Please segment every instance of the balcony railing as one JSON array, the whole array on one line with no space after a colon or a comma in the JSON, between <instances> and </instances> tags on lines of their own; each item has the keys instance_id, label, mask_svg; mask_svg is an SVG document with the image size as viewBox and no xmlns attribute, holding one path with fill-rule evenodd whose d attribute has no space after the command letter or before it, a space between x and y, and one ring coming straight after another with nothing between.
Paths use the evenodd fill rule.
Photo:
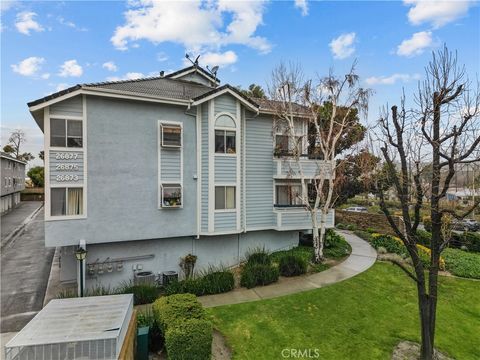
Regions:
<instances>
[{"instance_id":1,"label":"balcony railing","mask_svg":"<svg viewBox=\"0 0 480 360\"><path fill-rule=\"evenodd\" d=\"M305 158L296 159L286 158L273 158L274 166L274 179L300 179L302 170L305 178L315 178L323 173L326 178L334 177L335 175L333 171L334 167L334 163L331 161L318 160Z\"/></svg>"},{"instance_id":2,"label":"balcony railing","mask_svg":"<svg viewBox=\"0 0 480 360\"><path fill-rule=\"evenodd\" d=\"M277 217L277 230L308 230L312 229L312 224L310 212L302 208L275 208L274 212L276 213ZM335 219L335 210L331 209L327 214L326 225L327 228L331 228L334 227ZM320 226L321 217L321 213L317 212L317 219L318 223Z\"/></svg>"}]
</instances>

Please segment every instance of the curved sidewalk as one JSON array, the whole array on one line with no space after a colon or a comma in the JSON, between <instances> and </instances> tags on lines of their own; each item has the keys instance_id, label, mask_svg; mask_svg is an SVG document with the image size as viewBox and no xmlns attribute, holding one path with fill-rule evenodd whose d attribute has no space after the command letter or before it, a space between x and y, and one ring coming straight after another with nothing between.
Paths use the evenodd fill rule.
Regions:
<instances>
[{"instance_id":1,"label":"curved sidewalk","mask_svg":"<svg viewBox=\"0 0 480 360\"><path fill-rule=\"evenodd\" d=\"M201 303L206 307L212 307L268 299L319 288L345 280L365 271L375 263L377 257L377 253L367 242L350 232L347 231L335 230L345 237L346 241L350 244L352 251L349 257L341 263L327 270L317 273L301 277L285 278L281 282L265 286L258 287L250 289L240 288L227 293L203 296L198 298Z\"/></svg>"}]
</instances>

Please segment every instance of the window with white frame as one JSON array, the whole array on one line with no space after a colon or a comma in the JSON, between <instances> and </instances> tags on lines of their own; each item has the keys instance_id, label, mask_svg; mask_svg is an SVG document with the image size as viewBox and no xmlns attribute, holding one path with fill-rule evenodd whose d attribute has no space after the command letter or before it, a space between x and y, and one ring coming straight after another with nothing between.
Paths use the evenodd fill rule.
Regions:
<instances>
[{"instance_id":1,"label":"window with white frame","mask_svg":"<svg viewBox=\"0 0 480 360\"><path fill-rule=\"evenodd\" d=\"M161 127L161 141L162 147L182 147L182 129L180 125L162 124Z\"/></svg>"},{"instance_id":2,"label":"window with white frame","mask_svg":"<svg viewBox=\"0 0 480 360\"><path fill-rule=\"evenodd\" d=\"M236 154L236 127L235 122L231 116L225 115L220 115L217 119L215 123L215 153L220 154Z\"/></svg>"},{"instance_id":3,"label":"window with white frame","mask_svg":"<svg viewBox=\"0 0 480 360\"><path fill-rule=\"evenodd\" d=\"M179 184L161 184L161 193L162 197L161 202L163 208L177 208L182 206L182 186Z\"/></svg>"},{"instance_id":4,"label":"window with white frame","mask_svg":"<svg viewBox=\"0 0 480 360\"><path fill-rule=\"evenodd\" d=\"M275 207L298 207L303 205L302 198L302 185L298 182L293 183L285 184L279 184L275 186Z\"/></svg>"},{"instance_id":5,"label":"window with white frame","mask_svg":"<svg viewBox=\"0 0 480 360\"><path fill-rule=\"evenodd\" d=\"M232 210L236 208L236 190L235 186L215 186L215 210Z\"/></svg>"},{"instance_id":6,"label":"window with white frame","mask_svg":"<svg viewBox=\"0 0 480 360\"><path fill-rule=\"evenodd\" d=\"M50 200L51 216L70 216L83 215L83 188L75 187L69 188L50 188Z\"/></svg>"},{"instance_id":7,"label":"window with white frame","mask_svg":"<svg viewBox=\"0 0 480 360\"><path fill-rule=\"evenodd\" d=\"M294 154L295 147L297 147L298 155L302 155L302 137L298 136L294 137L283 134L277 134L275 137L275 156L290 156Z\"/></svg>"},{"instance_id":8,"label":"window with white frame","mask_svg":"<svg viewBox=\"0 0 480 360\"><path fill-rule=\"evenodd\" d=\"M83 139L82 120L51 119L50 120L50 146L55 147L64 147L79 148L83 147Z\"/></svg>"}]
</instances>

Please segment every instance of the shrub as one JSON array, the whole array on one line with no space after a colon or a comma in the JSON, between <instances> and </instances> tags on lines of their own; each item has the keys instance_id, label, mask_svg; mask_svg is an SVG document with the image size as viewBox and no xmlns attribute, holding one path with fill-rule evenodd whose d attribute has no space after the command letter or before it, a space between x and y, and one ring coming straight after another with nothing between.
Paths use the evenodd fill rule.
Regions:
<instances>
[{"instance_id":1,"label":"shrub","mask_svg":"<svg viewBox=\"0 0 480 360\"><path fill-rule=\"evenodd\" d=\"M405 247L400 239L396 237L384 234L373 233L372 235L371 245L376 249L382 247L386 249L388 253L394 253L400 255L405 255L407 251Z\"/></svg>"},{"instance_id":2,"label":"shrub","mask_svg":"<svg viewBox=\"0 0 480 360\"><path fill-rule=\"evenodd\" d=\"M336 233L331 229L327 229L325 237L324 250L324 256L331 258L341 258L350 253L351 249L350 245L346 241L344 237Z\"/></svg>"},{"instance_id":3,"label":"shrub","mask_svg":"<svg viewBox=\"0 0 480 360\"><path fill-rule=\"evenodd\" d=\"M424 216L422 220L423 220L423 224L426 231L431 232L432 228L431 216Z\"/></svg>"},{"instance_id":4,"label":"shrub","mask_svg":"<svg viewBox=\"0 0 480 360\"><path fill-rule=\"evenodd\" d=\"M187 359L192 360L206 360L211 358L212 336L212 325L209 321L202 319L190 319L184 321L178 322L174 325L167 328L165 335L165 344L168 356L169 359L176 360L176 359L183 360Z\"/></svg>"},{"instance_id":5,"label":"shrub","mask_svg":"<svg viewBox=\"0 0 480 360\"><path fill-rule=\"evenodd\" d=\"M431 250L423 245L417 244L416 247L417 247L419 256L421 261L424 266L424 267L429 268L430 264ZM445 261L443 257L440 257L439 262L439 269L441 270L445 270L446 266Z\"/></svg>"},{"instance_id":6,"label":"shrub","mask_svg":"<svg viewBox=\"0 0 480 360\"><path fill-rule=\"evenodd\" d=\"M116 289L114 293L119 294L127 294L131 293L134 297L134 305L148 304L154 302L157 298L159 294L159 288L155 285L143 284L135 285L130 282L124 282Z\"/></svg>"},{"instance_id":7,"label":"shrub","mask_svg":"<svg viewBox=\"0 0 480 360\"><path fill-rule=\"evenodd\" d=\"M247 253L246 258L247 256L247 263L252 264L263 264L268 265L272 262L270 260L269 253L263 248L257 248Z\"/></svg>"},{"instance_id":8,"label":"shrub","mask_svg":"<svg viewBox=\"0 0 480 360\"><path fill-rule=\"evenodd\" d=\"M233 273L230 271L227 270L223 271L217 271L209 273L202 277L200 280L202 291L202 295L224 293L233 290L235 283Z\"/></svg>"},{"instance_id":9,"label":"shrub","mask_svg":"<svg viewBox=\"0 0 480 360\"><path fill-rule=\"evenodd\" d=\"M349 224L347 225L346 226L346 230L353 231L357 230L357 226L354 224Z\"/></svg>"},{"instance_id":10,"label":"shrub","mask_svg":"<svg viewBox=\"0 0 480 360\"><path fill-rule=\"evenodd\" d=\"M372 239L372 234L369 232L361 230L358 230L354 231L354 234L366 241L371 242L373 238Z\"/></svg>"},{"instance_id":11,"label":"shrub","mask_svg":"<svg viewBox=\"0 0 480 360\"><path fill-rule=\"evenodd\" d=\"M247 265L243 268L241 276L241 285L248 288L252 288L256 286L269 284L278 281L279 273L278 268L271 265L263 264L247 263Z\"/></svg>"},{"instance_id":12,"label":"shrub","mask_svg":"<svg viewBox=\"0 0 480 360\"><path fill-rule=\"evenodd\" d=\"M419 244L424 245L428 247L430 247L431 239L432 236L430 232L423 230L417 230L416 235L417 233L417 240Z\"/></svg>"},{"instance_id":13,"label":"shrub","mask_svg":"<svg viewBox=\"0 0 480 360\"><path fill-rule=\"evenodd\" d=\"M301 257L293 254L287 254L281 257L279 263L279 270L281 275L288 277L293 276L297 276L303 274L307 272L308 263Z\"/></svg>"},{"instance_id":14,"label":"shrub","mask_svg":"<svg viewBox=\"0 0 480 360\"><path fill-rule=\"evenodd\" d=\"M346 225L342 223L338 223L337 225L336 223L336 228L337 228L341 230L345 230L347 229L347 225Z\"/></svg>"},{"instance_id":15,"label":"shrub","mask_svg":"<svg viewBox=\"0 0 480 360\"><path fill-rule=\"evenodd\" d=\"M460 234L458 233L452 233L452 237L449 243L450 247L458 248L462 248L462 246L466 247L469 251L480 252L480 234L472 232L464 232Z\"/></svg>"},{"instance_id":16,"label":"shrub","mask_svg":"<svg viewBox=\"0 0 480 360\"><path fill-rule=\"evenodd\" d=\"M480 254L474 253L470 253L457 249L445 249L443 253L445 260L446 269L454 275L462 277L480 279Z\"/></svg>"},{"instance_id":17,"label":"shrub","mask_svg":"<svg viewBox=\"0 0 480 360\"><path fill-rule=\"evenodd\" d=\"M167 284L165 288L165 295L184 294L194 294L198 296L202 295L202 291L201 284L199 279L187 279L180 281L173 281Z\"/></svg>"},{"instance_id":18,"label":"shrub","mask_svg":"<svg viewBox=\"0 0 480 360\"><path fill-rule=\"evenodd\" d=\"M180 323L188 319L205 319L205 312L202 306L198 301L195 295L191 294L177 294L175 295L161 297L155 301L152 307L155 318L159 327L164 334L170 325L177 323Z\"/></svg>"}]
</instances>

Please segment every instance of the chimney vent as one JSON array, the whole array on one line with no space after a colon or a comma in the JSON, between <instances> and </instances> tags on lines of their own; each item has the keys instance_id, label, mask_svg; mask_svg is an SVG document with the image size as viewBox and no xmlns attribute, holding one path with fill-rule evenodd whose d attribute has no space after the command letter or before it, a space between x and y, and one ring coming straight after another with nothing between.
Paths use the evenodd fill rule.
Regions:
<instances>
[{"instance_id":1,"label":"chimney vent","mask_svg":"<svg viewBox=\"0 0 480 360\"><path fill-rule=\"evenodd\" d=\"M160 77L164 77L164 71L160 71Z\"/></svg>"}]
</instances>

